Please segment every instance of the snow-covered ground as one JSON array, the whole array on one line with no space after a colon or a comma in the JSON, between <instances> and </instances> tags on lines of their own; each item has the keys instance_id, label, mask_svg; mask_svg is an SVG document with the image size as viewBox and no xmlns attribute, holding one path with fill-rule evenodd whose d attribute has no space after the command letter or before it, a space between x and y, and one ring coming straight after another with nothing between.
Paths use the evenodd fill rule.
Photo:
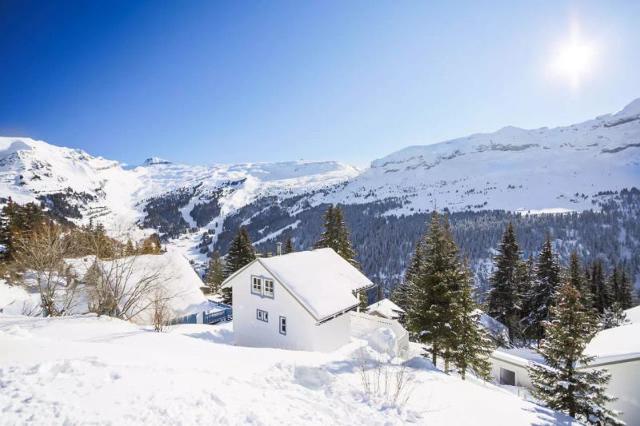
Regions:
<instances>
[{"instance_id":1,"label":"snow-covered ground","mask_svg":"<svg viewBox=\"0 0 640 426\"><path fill-rule=\"evenodd\" d=\"M0 315L0 424L66 424L292 424L346 424L389 425L410 423L436 425L490 425L571 424L567 417L524 401L506 391L489 384L461 380L457 377L445 375L417 354L420 348L412 347L413 357L407 361L411 392L405 407L387 407L377 398L367 398L363 390L359 370L363 341L357 341L333 353L327 354L232 346L232 326L180 325L162 334L122 321L103 317L85 316L52 319Z\"/></svg>"}]
</instances>

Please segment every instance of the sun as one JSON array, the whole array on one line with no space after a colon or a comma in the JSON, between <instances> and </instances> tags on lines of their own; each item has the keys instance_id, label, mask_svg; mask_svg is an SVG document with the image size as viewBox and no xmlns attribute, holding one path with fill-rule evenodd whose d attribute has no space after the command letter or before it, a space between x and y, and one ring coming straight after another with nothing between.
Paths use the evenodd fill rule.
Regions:
<instances>
[{"instance_id":1,"label":"sun","mask_svg":"<svg viewBox=\"0 0 640 426\"><path fill-rule=\"evenodd\" d=\"M584 39L581 35L577 25L573 25L570 38L566 41L558 45L551 61L550 67L554 75L564 79L569 83L572 88L576 89L580 87L584 79L589 75L593 68L595 56L595 48L594 44Z\"/></svg>"}]
</instances>

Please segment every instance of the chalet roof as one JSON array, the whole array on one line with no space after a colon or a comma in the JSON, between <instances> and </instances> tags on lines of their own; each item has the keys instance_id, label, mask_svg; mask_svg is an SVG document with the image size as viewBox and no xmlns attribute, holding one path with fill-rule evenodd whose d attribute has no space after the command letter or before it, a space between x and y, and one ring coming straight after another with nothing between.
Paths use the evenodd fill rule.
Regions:
<instances>
[{"instance_id":1,"label":"chalet roof","mask_svg":"<svg viewBox=\"0 0 640 426\"><path fill-rule=\"evenodd\" d=\"M352 292L373 286L372 282L362 273L330 248L323 248L310 251L304 251L266 258L258 258L251 263L259 262L263 267L303 305L316 321L321 321L352 308L359 304ZM226 279L222 287L229 287L237 273Z\"/></svg>"},{"instance_id":2,"label":"chalet roof","mask_svg":"<svg viewBox=\"0 0 640 426\"><path fill-rule=\"evenodd\" d=\"M596 360L592 364L597 364L608 361L615 362L619 362L631 359L640 359L640 323L633 323L600 331L596 335L589 343L585 349L585 354L596 357Z\"/></svg>"},{"instance_id":3,"label":"chalet roof","mask_svg":"<svg viewBox=\"0 0 640 426\"><path fill-rule=\"evenodd\" d=\"M400 314L404 313L405 311L393 302L390 300L385 298L367 307L367 312L370 313L376 312L385 317L390 319L394 319L398 318Z\"/></svg>"}]
</instances>

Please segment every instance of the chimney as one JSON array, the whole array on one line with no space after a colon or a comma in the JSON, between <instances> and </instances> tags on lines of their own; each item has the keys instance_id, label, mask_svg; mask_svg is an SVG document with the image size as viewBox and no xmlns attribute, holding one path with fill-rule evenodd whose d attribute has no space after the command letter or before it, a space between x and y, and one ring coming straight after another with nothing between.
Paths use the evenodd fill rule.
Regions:
<instances>
[{"instance_id":1,"label":"chimney","mask_svg":"<svg viewBox=\"0 0 640 426\"><path fill-rule=\"evenodd\" d=\"M282 255L282 244L281 242L277 242L276 247L276 255L278 256Z\"/></svg>"}]
</instances>

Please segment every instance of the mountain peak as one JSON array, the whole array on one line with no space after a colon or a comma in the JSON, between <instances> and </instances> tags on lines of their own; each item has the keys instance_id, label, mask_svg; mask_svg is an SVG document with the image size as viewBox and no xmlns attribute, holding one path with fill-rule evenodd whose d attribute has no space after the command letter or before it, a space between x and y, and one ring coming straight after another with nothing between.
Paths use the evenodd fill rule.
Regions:
<instances>
[{"instance_id":1,"label":"mountain peak","mask_svg":"<svg viewBox=\"0 0 640 426\"><path fill-rule=\"evenodd\" d=\"M630 103L626 106L619 112L615 115L621 116L625 116L640 115L640 98L637 98Z\"/></svg>"},{"instance_id":2,"label":"mountain peak","mask_svg":"<svg viewBox=\"0 0 640 426\"><path fill-rule=\"evenodd\" d=\"M171 162L167 160L157 157L149 157L143 162L143 166L161 165L164 164L171 164Z\"/></svg>"}]
</instances>

